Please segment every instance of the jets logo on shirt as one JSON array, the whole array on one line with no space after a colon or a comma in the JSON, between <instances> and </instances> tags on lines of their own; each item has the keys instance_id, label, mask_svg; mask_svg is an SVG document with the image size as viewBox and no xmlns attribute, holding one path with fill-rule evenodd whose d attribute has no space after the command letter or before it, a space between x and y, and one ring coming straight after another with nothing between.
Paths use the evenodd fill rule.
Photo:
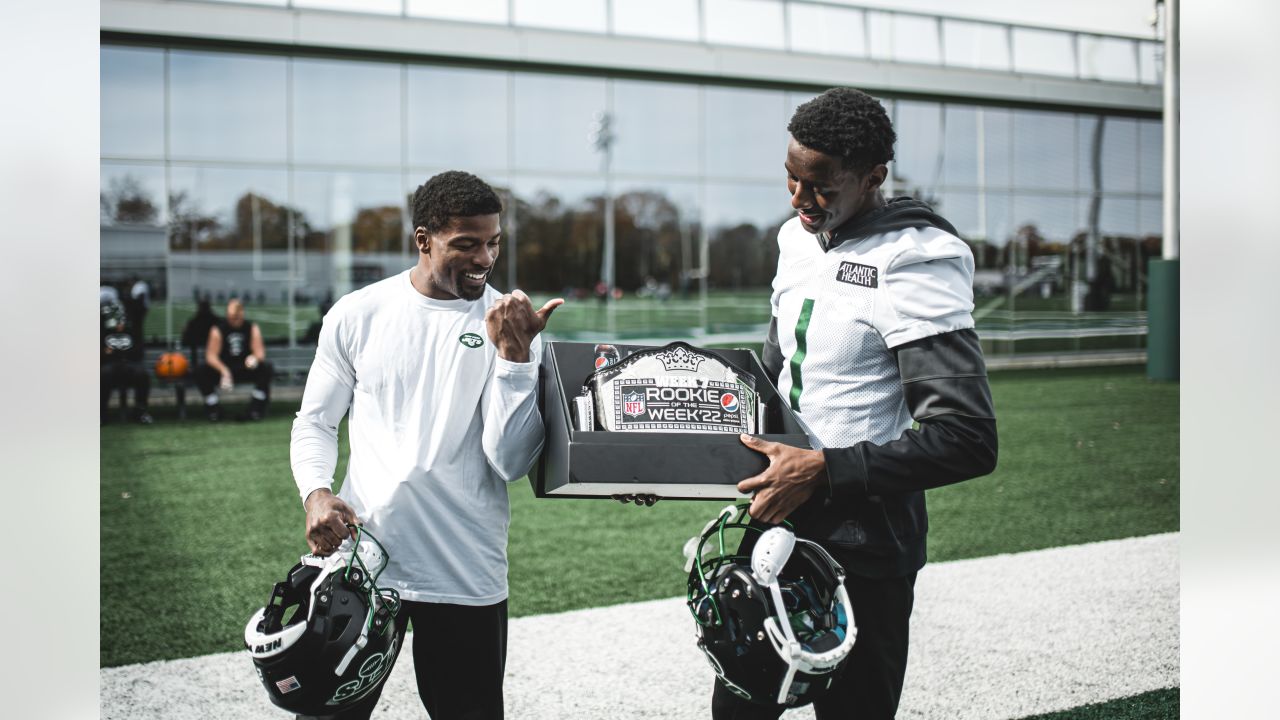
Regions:
<instances>
[{"instance_id":1,"label":"jets logo on shirt","mask_svg":"<svg viewBox=\"0 0 1280 720\"><path fill-rule=\"evenodd\" d=\"M114 351L122 351L132 349L133 341L130 335L121 333L115 334L107 335L105 339L105 345Z\"/></svg>"},{"instance_id":2,"label":"jets logo on shirt","mask_svg":"<svg viewBox=\"0 0 1280 720\"><path fill-rule=\"evenodd\" d=\"M841 263L836 274L836 279L841 282L865 287L874 288L878 287L878 271L876 267L846 261Z\"/></svg>"},{"instance_id":3,"label":"jets logo on shirt","mask_svg":"<svg viewBox=\"0 0 1280 720\"><path fill-rule=\"evenodd\" d=\"M483 339L477 334L468 332L463 334L459 337L459 342L463 345L469 348L477 348L483 345L484 343Z\"/></svg>"}]
</instances>

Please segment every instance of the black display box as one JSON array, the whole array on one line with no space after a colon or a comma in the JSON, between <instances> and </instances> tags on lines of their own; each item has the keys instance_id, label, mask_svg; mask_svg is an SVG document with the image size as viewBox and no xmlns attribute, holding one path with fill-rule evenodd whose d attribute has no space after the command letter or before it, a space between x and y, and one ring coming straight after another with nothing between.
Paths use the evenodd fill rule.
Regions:
<instances>
[{"instance_id":1,"label":"black display box","mask_svg":"<svg viewBox=\"0 0 1280 720\"><path fill-rule=\"evenodd\" d=\"M529 475L536 497L574 498L607 497L618 494L650 494L671 499L740 499L736 484L763 471L769 465L766 457L745 447L736 433L690 433L579 431L574 428L570 411L573 398L581 393L583 382L594 368L594 343L552 342L545 344L540 370L540 401L546 432L543 451ZM765 432L757 437L798 447L810 448L807 436L790 408L770 381L754 352L742 349L701 349L754 374L759 401L765 406ZM649 346L615 344L624 355Z\"/></svg>"}]
</instances>

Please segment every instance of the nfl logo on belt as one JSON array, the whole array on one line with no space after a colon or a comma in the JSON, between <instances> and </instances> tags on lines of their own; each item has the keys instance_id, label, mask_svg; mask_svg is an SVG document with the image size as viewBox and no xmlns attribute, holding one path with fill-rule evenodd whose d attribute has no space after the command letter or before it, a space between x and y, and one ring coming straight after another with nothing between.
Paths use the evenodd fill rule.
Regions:
<instances>
[{"instance_id":1,"label":"nfl logo on belt","mask_svg":"<svg viewBox=\"0 0 1280 720\"><path fill-rule=\"evenodd\" d=\"M723 410L728 413L736 413L739 409L739 404L736 395L732 393L727 392L722 395L720 400Z\"/></svg>"},{"instance_id":2,"label":"nfl logo on belt","mask_svg":"<svg viewBox=\"0 0 1280 720\"><path fill-rule=\"evenodd\" d=\"M645 406L644 395L639 392L632 392L623 396L623 414L634 417L642 415L645 410Z\"/></svg>"}]
</instances>

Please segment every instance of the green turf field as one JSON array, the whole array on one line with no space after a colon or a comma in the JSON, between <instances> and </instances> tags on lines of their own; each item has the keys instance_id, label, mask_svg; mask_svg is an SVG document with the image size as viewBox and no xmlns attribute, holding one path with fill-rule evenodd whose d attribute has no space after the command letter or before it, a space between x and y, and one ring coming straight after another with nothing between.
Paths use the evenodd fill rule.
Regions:
<instances>
[{"instance_id":1,"label":"green turf field","mask_svg":"<svg viewBox=\"0 0 1280 720\"><path fill-rule=\"evenodd\" d=\"M242 624L267 600L271 587L306 548L302 538L303 514L289 471L288 446L292 407L277 404L268 420L257 424L178 422L161 407L154 427L108 425L101 432L101 665L110 666L239 649ZM930 492L930 558L939 561L1178 530L1178 385L1147 382L1141 367L995 373L991 378L1000 424L1000 467L993 476ZM724 502L662 502L648 509L600 500L536 500L523 480L511 486L511 612L518 616L684 594L681 547Z\"/></svg>"},{"instance_id":2,"label":"green turf field","mask_svg":"<svg viewBox=\"0 0 1280 720\"><path fill-rule=\"evenodd\" d=\"M1163 720L1180 717L1180 688L1169 689L1157 690L1129 697L1068 710L1026 718L1023 720Z\"/></svg>"}]
</instances>

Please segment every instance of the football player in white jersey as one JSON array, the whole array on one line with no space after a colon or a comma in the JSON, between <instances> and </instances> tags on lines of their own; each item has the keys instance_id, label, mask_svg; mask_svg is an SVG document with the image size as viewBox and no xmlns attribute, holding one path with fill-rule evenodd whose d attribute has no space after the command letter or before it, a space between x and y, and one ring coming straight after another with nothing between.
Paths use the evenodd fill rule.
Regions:
<instances>
[{"instance_id":1,"label":"football player in white jersey","mask_svg":"<svg viewBox=\"0 0 1280 720\"><path fill-rule=\"evenodd\" d=\"M764 366L807 429L812 451L742 436L743 443L767 456L770 464L762 474L742 481L737 488L754 495L749 514L763 523L792 522L797 535L822 543L845 568L858 634L842 676L814 705L818 720L893 718L903 687L916 573L925 563L926 516L924 490L991 473L997 461L997 434L985 365L972 318L973 255L952 226L923 203L907 197L886 199L881 191L897 138L881 103L857 90L835 87L799 107L791 118L785 164L787 186L796 215L779 230L779 261L773 285L771 326L764 350ZM784 707L748 703L717 682L712 699L715 720L778 717Z\"/></svg>"},{"instance_id":2,"label":"football player in white jersey","mask_svg":"<svg viewBox=\"0 0 1280 720\"><path fill-rule=\"evenodd\" d=\"M503 295L486 283L499 253L501 203L495 192L476 176L452 170L433 177L415 191L412 208L418 259L413 268L340 298L324 317L317 349L292 434L291 459L294 478L306 509L306 539L314 554L328 555L353 533L349 525L364 523L387 548L389 559L378 585L395 589L404 603L396 622L401 638L410 619L415 627L413 654L419 697L433 720L502 718L507 629L507 537L509 513L507 486L527 473L542 446L543 428L536 397L542 331L559 298L536 310L521 290ZM340 420L348 413L351 451L345 479L338 495L332 493ZM336 717L346 720L370 717L380 691Z\"/></svg>"}]
</instances>

